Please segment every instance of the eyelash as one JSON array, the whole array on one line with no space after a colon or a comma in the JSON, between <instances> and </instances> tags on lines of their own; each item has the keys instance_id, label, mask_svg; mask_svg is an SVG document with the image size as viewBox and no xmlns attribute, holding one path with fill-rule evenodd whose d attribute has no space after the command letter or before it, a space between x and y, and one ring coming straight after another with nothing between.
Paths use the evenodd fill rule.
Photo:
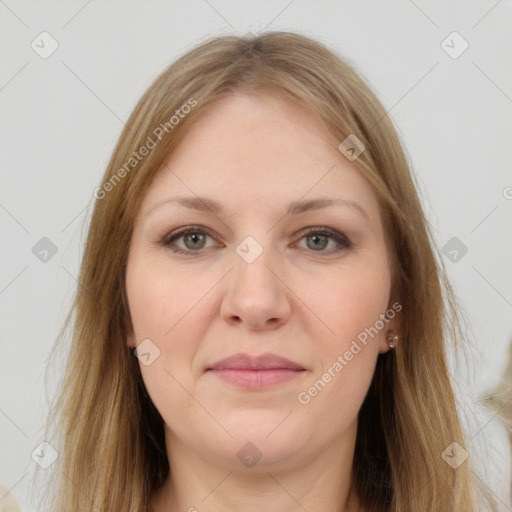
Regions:
<instances>
[{"instance_id":1,"label":"eyelash","mask_svg":"<svg viewBox=\"0 0 512 512\"><path fill-rule=\"evenodd\" d=\"M157 240L157 244L165 246L175 253L191 256L205 252L200 249L196 251L190 250L185 250L172 246L171 244L186 235L193 234L203 234L212 238L201 226L189 226L164 235ZM336 253L344 249L350 249L352 245L351 241L343 234L329 228L321 227L316 228L309 228L299 240L299 241L313 234L319 234L335 240L341 247L335 250ZM332 254L332 249L325 251L323 250L319 251L310 250L313 252Z\"/></svg>"}]
</instances>

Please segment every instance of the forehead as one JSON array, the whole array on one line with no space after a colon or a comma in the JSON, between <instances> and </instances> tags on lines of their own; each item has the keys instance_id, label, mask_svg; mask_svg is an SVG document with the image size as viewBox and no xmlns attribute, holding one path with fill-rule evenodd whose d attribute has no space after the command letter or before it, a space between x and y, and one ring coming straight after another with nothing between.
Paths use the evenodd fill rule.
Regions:
<instances>
[{"instance_id":1,"label":"forehead","mask_svg":"<svg viewBox=\"0 0 512 512\"><path fill-rule=\"evenodd\" d=\"M216 101L203 112L167 160L167 165L156 177L146 194L141 208L142 213L170 195L183 196L208 196L237 212L247 212L253 209L261 213L282 207L300 199L341 197L356 201L362 205L374 222L381 221L377 199L371 187L360 171L339 152L335 138L325 130L320 121L305 109L285 99L269 95L261 96L233 94Z\"/></svg>"}]
</instances>

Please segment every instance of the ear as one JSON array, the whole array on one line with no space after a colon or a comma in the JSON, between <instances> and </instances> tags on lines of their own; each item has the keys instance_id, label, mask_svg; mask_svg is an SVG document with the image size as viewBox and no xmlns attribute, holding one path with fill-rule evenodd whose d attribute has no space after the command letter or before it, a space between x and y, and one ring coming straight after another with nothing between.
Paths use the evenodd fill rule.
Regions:
<instances>
[{"instance_id":1,"label":"ear","mask_svg":"<svg viewBox=\"0 0 512 512\"><path fill-rule=\"evenodd\" d=\"M396 349L389 346L388 337L393 336L398 336L397 344L401 343L402 337L399 331L395 329L388 328L382 332L381 339L379 343L379 354L385 353L391 350Z\"/></svg>"},{"instance_id":2,"label":"ear","mask_svg":"<svg viewBox=\"0 0 512 512\"><path fill-rule=\"evenodd\" d=\"M401 314L402 306L398 301L390 301L390 305L386 311L385 315L388 320L381 332L379 343L379 354L387 352L390 350L395 350L390 348L388 341L388 336L398 336L398 343L403 342L403 329L402 312Z\"/></svg>"},{"instance_id":3,"label":"ear","mask_svg":"<svg viewBox=\"0 0 512 512\"><path fill-rule=\"evenodd\" d=\"M135 337L133 333L133 332L129 334L128 334L126 339L126 343L127 347L131 349L135 349L136 347Z\"/></svg>"},{"instance_id":4,"label":"ear","mask_svg":"<svg viewBox=\"0 0 512 512\"><path fill-rule=\"evenodd\" d=\"M127 322L127 323L126 346L130 348L131 349L135 349L136 347L136 339L134 331L130 317L129 319L128 317Z\"/></svg>"}]
</instances>

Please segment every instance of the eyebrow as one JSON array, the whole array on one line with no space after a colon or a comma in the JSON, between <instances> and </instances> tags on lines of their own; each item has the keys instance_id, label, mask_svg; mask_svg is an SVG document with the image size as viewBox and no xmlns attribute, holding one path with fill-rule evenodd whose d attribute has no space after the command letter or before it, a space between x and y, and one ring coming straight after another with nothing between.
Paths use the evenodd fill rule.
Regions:
<instances>
[{"instance_id":1,"label":"eyebrow","mask_svg":"<svg viewBox=\"0 0 512 512\"><path fill-rule=\"evenodd\" d=\"M285 215L297 215L305 212L333 206L344 206L349 208L358 213L369 220L369 217L365 210L356 202L343 198L334 198L332 199L320 198L308 200L300 200L291 202ZM158 208L166 204L176 204L190 209L194 209L200 211L210 212L216 215L222 214L224 210L223 206L218 202L212 199L205 197L180 196L166 199L157 203L149 209L146 215L147 216Z\"/></svg>"}]
</instances>

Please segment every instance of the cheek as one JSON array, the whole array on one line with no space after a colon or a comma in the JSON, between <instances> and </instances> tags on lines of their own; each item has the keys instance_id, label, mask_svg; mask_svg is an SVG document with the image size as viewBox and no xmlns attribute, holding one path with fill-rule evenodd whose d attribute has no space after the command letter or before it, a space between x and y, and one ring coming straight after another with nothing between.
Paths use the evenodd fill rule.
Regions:
<instances>
[{"instance_id":1,"label":"cheek","mask_svg":"<svg viewBox=\"0 0 512 512\"><path fill-rule=\"evenodd\" d=\"M389 275L380 270L371 272L348 272L336 279L331 279L329 288L325 287L323 292L312 293L310 283L304 283L303 294L304 300L319 317L323 325L329 326L313 336L318 365L310 379L311 388L302 390L307 394L303 401L310 399L311 410L318 408L319 415L322 408L336 403L342 405L341 409L347 413L351 411L355 414L362 403L372 379L379 351L379 345L386 332L386 322L382 321L382 316L387 312L390 287Z\"/></svg>"},{"instance_id":2,"label":"cheek","mask_svg":"<svg viewBox=\"0 0 512 512\"><path fill-rule=\"evenodd\" d=\"M345 269L337 275L330 275L316 279L314 283L309 280L303 280L301 288L296 292L316 315L325 328L323 331L329 335L317 337L326 341L325 346L341 350L344 346L361 333L375 325L381 315L387 311L390 289L390 281L389 272L381 266L374 269Z\"/></svg>"},{"instance_id":3,"label":"cheek","mask_svg":"<svg viewBox=\"0 0 512 512\"><path fill-rule=\"evenodd\" d=\"M190 398L184 390L193 387L192 361L203 336L203 324L197 321L197 314L202 305L201 298L207 290L203 279L196 278L195 282L185 281L184 276L164 266L159 262L133 258L127 266L126 285L128 300L136 346L147 338L155 345L150 345L158 355L150 365L144 365L142 358L139 364L144 383L153 402L168 424L173 421L171 411L186 409ZM201 285L205 290L197 289Z\"/></svg>"},{"instance_id":4,"label":"cheek","mask_svg":"<svg viewBox=\"0 0 512 512\"><path fill-rule=\"evenodd\" d=\"M148 338L158 347L159 354L150 365L140 364L142 378L153 403L164 419L165 423L175 430L180 428L173 411L190 409L190 397L186 390L193 388L192 360L202 337L202 324L197 321L197 314L202 305L201 298L208 290L204 277L191 281L159 262L134 258L127 265L126 286L136 345Z\"/></svg>"},{"instance_id":5,"label":"cheek","mask_svg":"<svg viewBox=\"0 0 512 512\"><path fill-rule=\"evenodd\" d=\"M209 276L178 272L160 259L144 257L135 253L133 259L127 263L126 286L136 345L149 338L158 348L159 355L150 366L139 364L146 386L158 407L160 397L168 402L170 397L179 401L183 391L182 385L188 388L193 382L195 376L193 362L210 320L211 311L205 309L208 305L208 292L213 286Z\"/></svg>"},{"instance_id":6,"label":"cheek","mask_svg":"<svg viewBox=\"0 0 512 512\"><path fill-rule=\"evenodd\" d=\"M194 307L200 306L201 297L208 291L209 282L204 278L191 279L160 262L146 261L142 264L136 258L128 264L126 282L128 301L137 342L146 337L164 342L172 337L173 333L192 311Z\"/></svg>"}]
</instances>

